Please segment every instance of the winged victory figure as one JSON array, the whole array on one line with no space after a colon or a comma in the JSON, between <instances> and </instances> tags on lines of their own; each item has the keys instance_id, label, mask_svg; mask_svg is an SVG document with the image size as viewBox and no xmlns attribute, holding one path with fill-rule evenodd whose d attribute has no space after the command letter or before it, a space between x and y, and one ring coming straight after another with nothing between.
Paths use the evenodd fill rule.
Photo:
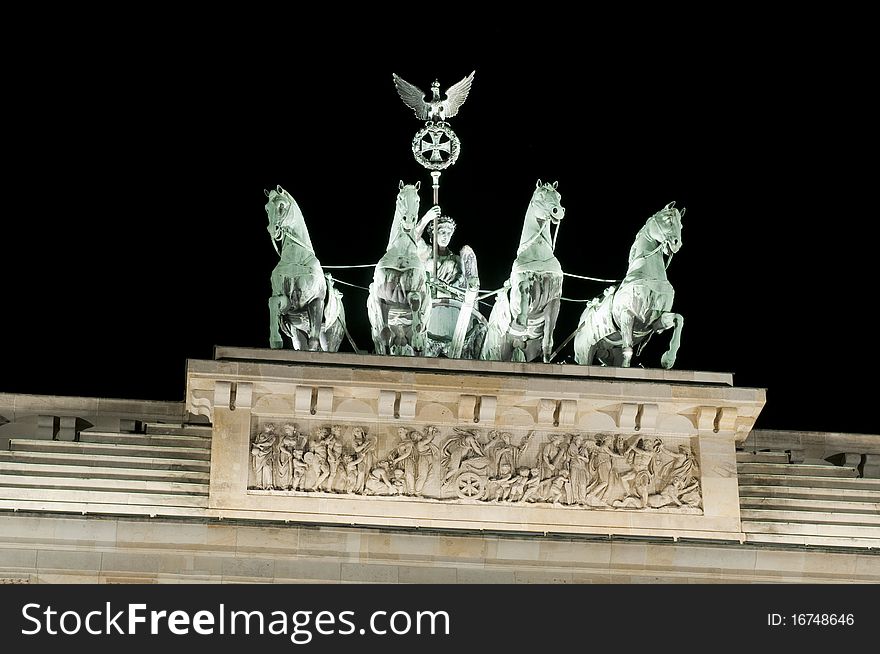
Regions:
<instances>
[{"instance_id":1,"label":"winged victory figure","mask_svg":"<svg viewBox=\"0 0 880 654\"><path fill-rule=\"evenodd\" d=\"M431 86L432 98L428 101L426 94L418 87L404 80L396 74L393 74L394 83L398 93L406 105L412 109L420 120L426 120L442 122L456 115L467 98L475 75L475 70L471 74L447 89L445 100L441 100L439 81L435 80Z\"/></svg>"}]
</instances>

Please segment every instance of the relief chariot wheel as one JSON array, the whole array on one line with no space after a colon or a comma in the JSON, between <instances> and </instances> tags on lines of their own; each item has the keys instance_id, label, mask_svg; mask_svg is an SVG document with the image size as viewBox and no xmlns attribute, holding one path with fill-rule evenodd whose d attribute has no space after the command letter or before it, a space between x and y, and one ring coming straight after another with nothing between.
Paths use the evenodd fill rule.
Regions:
<instances>
[{"instance_id":1,"label":"relief chariot wheel","mask_svg":"<svg viewBox=\"0 0 880 654\"><path fill-rule=\"evenodd\" d=\"M473 472L464 472L458 476L456 483L456 492L459 497L465 499L480 499L484 493L486 488L486 483L484 478Z\"/></svg>"}]
</instances>

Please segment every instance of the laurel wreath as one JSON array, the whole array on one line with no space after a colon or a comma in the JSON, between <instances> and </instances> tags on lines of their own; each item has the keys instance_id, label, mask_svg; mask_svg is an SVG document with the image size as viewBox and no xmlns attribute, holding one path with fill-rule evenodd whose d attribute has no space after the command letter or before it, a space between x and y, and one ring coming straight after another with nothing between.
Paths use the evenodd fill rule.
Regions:
<instances>
[{"instance_id":1,"label":"laurel wreath","mask_svg":"<svg viewBox=\"0 0 880 654\"><path fill-rule=\"evenodd\" d=\"M440 123L436 124L429 122L426 126L417 132L412 142L412 151L417 162L424 167L430 170L443 170L455 163L460 153L460 142L458 138L450 127L444 123ZM421 152L421 145L425 136L432 133L440 133L444 135L449 139L450 147L449 156L447 160L438 162L431 161Z\"/></svg>"}]
</instances>

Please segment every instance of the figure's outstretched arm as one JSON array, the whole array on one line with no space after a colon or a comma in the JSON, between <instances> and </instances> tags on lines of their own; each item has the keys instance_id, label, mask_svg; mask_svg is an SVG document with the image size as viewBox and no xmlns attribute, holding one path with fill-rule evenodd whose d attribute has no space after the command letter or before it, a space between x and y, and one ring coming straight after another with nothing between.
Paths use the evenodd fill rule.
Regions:
<instances>
[{"instance_id":1,"label":"figure's outstretched arm","mask_svg":"<svg viewBox=\"0 0 880 654\"><path fill-rule=\"evenodd\" d=\"M417 239L422 237L425 229L428 225L428 224L433 222L435 215L438 219L442 213L439 205L434 205L426 212L417 225L415 231L415 236Z\"/></svg>"},{"instance_id":2,"label":"figure's outstretched arm","mask_svg":"<svg viewBox=\"0 0 880 654\"><path fill-rule=\"evenodd\" d=\"M423 444L430 444L436 434L439 430L433 426L428 426L425 430L425 435L421 442Z\"/></svg>"}]
</instances>

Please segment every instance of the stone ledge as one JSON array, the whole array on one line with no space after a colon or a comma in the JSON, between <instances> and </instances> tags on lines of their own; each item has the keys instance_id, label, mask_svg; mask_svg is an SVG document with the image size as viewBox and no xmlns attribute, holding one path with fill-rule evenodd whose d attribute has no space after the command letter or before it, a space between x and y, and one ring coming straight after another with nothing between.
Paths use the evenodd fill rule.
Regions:
<instances>
[{"instance_id":1,"label":"stone ledge","mask_svg":"<svg viewBox=\"0 0 880 654\"><path fill-rule=\"evenodd\" d=\"M643 581L648 578L673 583L693 582L876 583L880 580L880 555L835 551L783 542L776 544L694 543L621 539L590 539L548 536L526 537L486 533L464 534L295 525L185 524L170 519L140 520L135 518L39 517L0 514L0 577L43 583L57 582L156 581L162 583L205 581L215 583L227 581L288 582L390 581L425 583L619 583Z\"/></svg>"},{"instance_id":2,"label":"stone ledge","mask_svg":"<svg viewBox=\"0 0 880 654\"><path fill-rule=\"evenodd\" d=\"M873 455L880 455L880 434L821 432L798 430L755 429L739 447L747 451L769 450L788 451L792 452L792 462L808 459L825 459L834 455L850 453Z\"/></svg>"},{"instance_id":3,"label":"stone ledge","mask_svg":"<svg viewBox=\"0 0 880 654\"><path fill-rule=\"evenodd\" d=\"M359 354L318 352L215 346L214 359L218 361L237 361L270 363L311 364L333 367L399 369L416 371L425 369L435 372L508 375L519 374L534 376L565 377L703 384L733 385L733 374L699 371L606 367L535 363L519 363L419 357L400 357Z\"/></svg>"}]
</instances>

